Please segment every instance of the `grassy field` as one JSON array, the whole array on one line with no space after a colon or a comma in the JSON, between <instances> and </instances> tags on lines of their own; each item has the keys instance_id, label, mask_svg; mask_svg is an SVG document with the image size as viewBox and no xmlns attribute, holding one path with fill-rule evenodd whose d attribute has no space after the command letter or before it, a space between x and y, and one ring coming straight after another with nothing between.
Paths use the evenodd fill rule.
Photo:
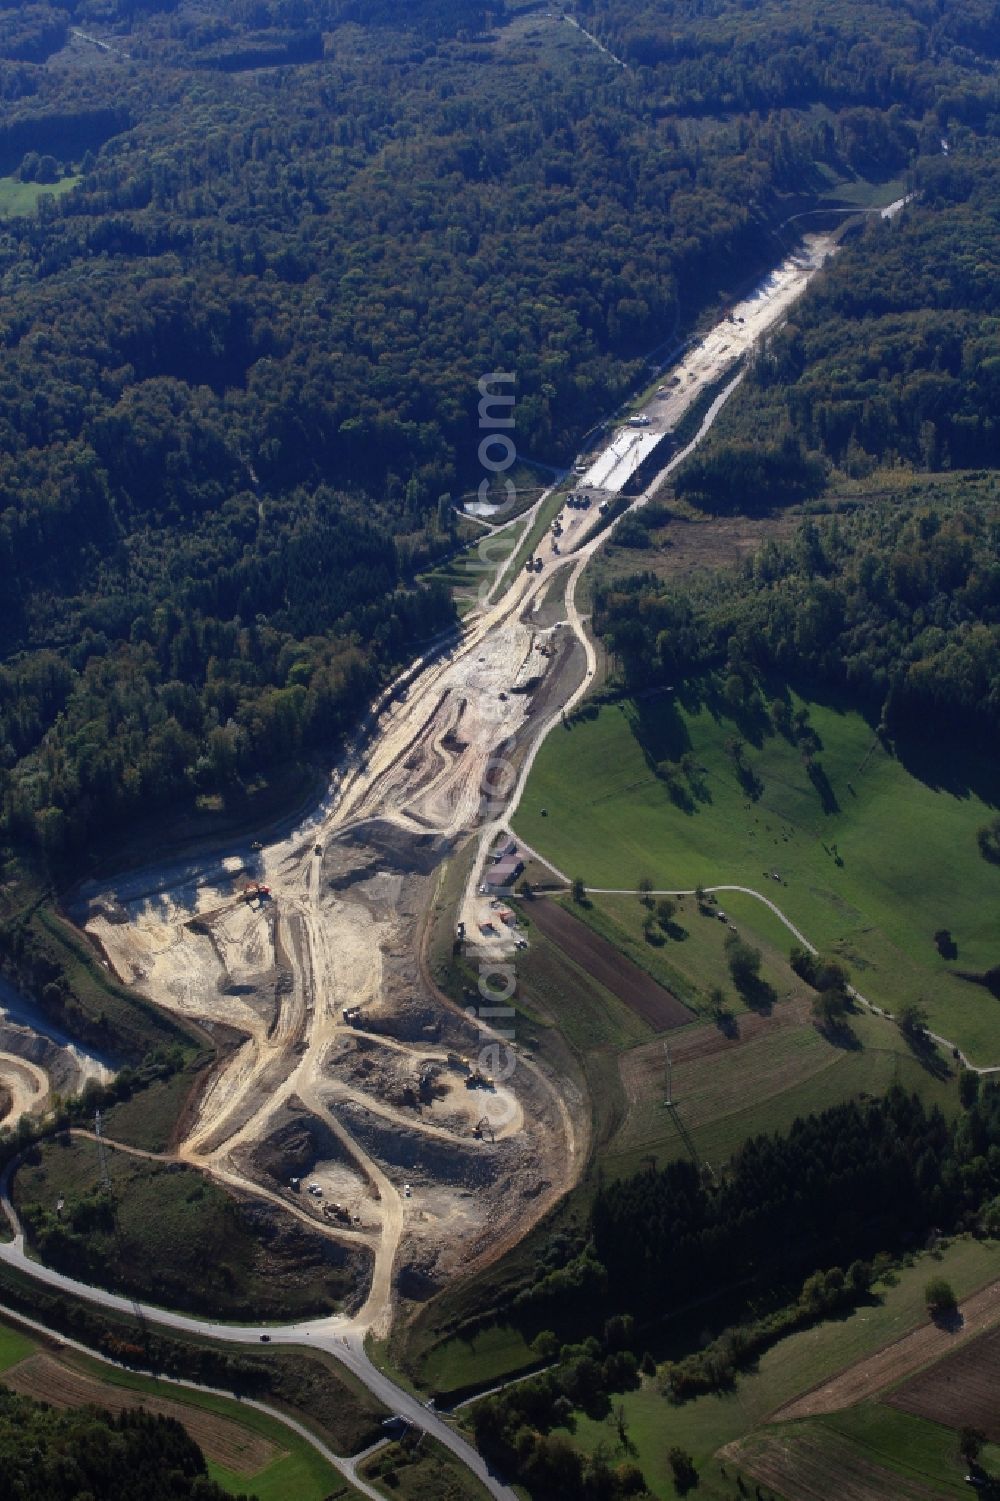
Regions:
<instances>
[{"instance_id":1,"label":"grassy field","mask_svg":"<svg viewBox=\"0 0 1000 1501\"><path fill-rule=\"evenodd\" d=\"M235 1495L251 1492L262 1501L284 1501L293 1495L297 1501L324 1501L333 1497L355 1498L360 1494L302 1438L278 1420L236 1401L146 1377L65 1349L56 1354L50 1348L46 1365L60 1385L60 1393L52 1392L53 1399L65 1401L74 1381L96 1382L109 1389L118 1388L219 1417L229 1442L234 1427L266 1441L274 1456L257 1471L250 1473L230 1469L206 1456L209 1474L225 1489ZM0 1374L46 1346L4 1323L0 1323ZM104 1400L113 1401L112 1391Z\"/></svg>"},{"instance_id":2,"label":"grassy field","mask_svg":"<svg viewBox=\"0 0 1000 1501\"><path fill-rule=\"evenodd\" d=\"M421 583L441 582L452 591L460 614L468 613L491 588L499 570L503 568L517 545L519 532L516 522L512 521L502 532L492 533L476 526L467 546L455 556L444 561L421 576ZM473 523L464 523L471 528Z\"/></svg>"},{"instance_id":3,"label":"grassy field","mask_svg":"<svg viewBox=\"0 0 1000 1501\"><path fill-rule=\"evenodd\" d=\"M210 1054L202 1053L191 1057L185 1066L165 1080L157 1080L130 1099L121 1102L105 1112L103 1118L105 1134L111 1139L143 1150L162 1152L168 1148L180 1112L189 1094L196 1086L199 1076L213 1061Z\"/></svg>"},{"instance_id":4,"label":"grassy field","mask_svg":"<svg viewBox=\"0 0 1000 1501\"><path fill-rule=\"evenodd\" d=\"M241 1205L199 1173L178 1164L156 1162L110 1149L107 1153L116 1221L98 1192L101 1171L95 1142L79 1138L59 1138L33 1150L14 1178L14 1200L28 1227L29 1239L43 1259L103 1287L121 1288L158 1304L234 1318L252 1316L257 1320L305 1316L335 1309L352 1285L351 1261L332 1243L254 1206Z\"/></svg>"},{"instance_id":5,"label":"grassy field","mask_svg":"<svg viewBox=\"0 0 1000 1501\"><path fill-rule=\"evenodd\" d=\"M74 188L81 179L79 176L69 176L54 184L41 184L34 182L23 182L14 177L0 177L0 219L33 214L36 210L39 198L45 194L59 197Z\"/></svg>"},{"instance_id":6,"label":"grassy field","mask_svg":"<svg viewBox=\"0 0 1000 1501\"><path fill-rule=\"evenodd\" d=\"M745 1467L754 1482L762 1481L768 1490L796 1496L797 1501L826 1501L831 1476L836 1476L841 1493L855 1498L868 1497L878 1501L889 1494L898 1501L973 1495L964 1479L968 1466L959 1454L954 1434L934 1423L910 1419L900 1423L890 1409L867 1403L848 1413L804 1423L759 1431L727 1455L730 1477ZM991 1462L988 1452L983 1458L988 1467Z\"/></svg>"},{"instance_id":7,"label":"grassy field","mask_svg":"<svg viewBox=\"0 0 1000 1501\"><path fill-rule=\"evenodd\" d=\"M737 1450L738 1458L769 1485L783 1482L803 1498L826 1493L818 1490L830 1475L837 1475L842 1483L867 1481L871 1495L881 1498L893 1486L891 1494L948 1497L970 1496L970 1489L963 1479L969 1467L959 1453L955 1432L935 1423L914 1418L877 1403L865 1403L848 1411L820 1419L758 1432ZM985 1445L981 1458L986 1469L996 1472L1000 1446Z\"/></svg>"},{"instance_id":8,"label":"grassy field","mask_svg":"<svg viewBox=\"0 0 1000 1501\"><path fill-rule=\"evenodd\" d=\"M29 1356L35 1348L34 1342L25 1334L5 1323L0 1323L0 1373Z\"/></svg>"},{"instance_id":9,"label":"grassy field","mask_svg":"<svg viewBox=\"0 0 1000 1501\"><path fill-rule=\"evenodd\" d=\"M753 1036L733 1049L684 1059L684 1034L674 1034L672 1079L673 1109L664 1108L665 1070L659 1049L646 1049L621 1063L629 1105L625 1119L602 1156L605 1171L618 1177L639 1171L653 1158L660 1167L673 1158L689 1154L718 1168L750 1137L759 1133L786 1132L797 1118L855 1098L880 1095L896 1082L951 1115L959 1108L955 1075L940 1080L909 1053L893 1026L879 1019L858 1014L850 1020L856 1045L844 1046L830 1040L805 1018Z\"/></svg>"},{"instance_id":10,"label":"grassy field","mask_svg":"<svg viewBox=\"0 0 1000 1501\"><path fill-rule=\"evenodd\" d=\"M694 898L679 898L670 930L656 927L653 942L644 935L643 924L650 910L635 896L593 896L588 907L569 903L571 911L596 929L626 955L697 1012L706 1012L711 991L717 987L725 993L726 1007L736 1014L746 1010L746 1003L734 989L724 944L730 930L715 918L700 914ZM766 906L741 893L726 893L717 903L743 936L762 952L761 978L773 993L773 1003L807 996L808 988L789 967L787 932Z\"/></svg>"},{"instance_id":11,"label":"grassy field","mask_svg":"<svg viewBox=\"0 0 1000 1501\"><path fill-rule=\"evenodd\" d=\"M443 1397L470 1387L482 1388L494 1381L503 1381L514 1371L527 1370L538 1361L520 1331L511 1325L493 1325L464 1338L455 1338L433 1348L422 1369L422 1375L429 1389Z\"/></svg>"},{"instance_id":12,"label":"grassy field","mask_svg":"<svg viewBox=\"0 0 1000 1501\"><path fill-rule=\"evenodd\" d=\"M530 903L525 903L519 910L530 945L518 961L518 1004L524 1007L527 1015L556 1027L573 1049L580 1053L605 1047L622 1050L646 1041L653 1035L650 1026L634 1013L619 999L574 963L572 957L543 935L532 920Z\"/></svg>"},{"instance_id":13,"label":"grassy field","mask_svg":"<svg viewBox=\"0 0 1000 1501\"><path fill-rule=\"evenodd\" d=\"M461 1466L443 1446L433 1440L423 1442L417 1448L394 1442L360 1467L360 1474L382 1494L400 1501L488 1501L488 1493L478 1480Z\"/></svg>"},{"instance_id":14,"label":"grassy field","mask_svg":"<svg viewBox=\"0 0 1000 1501\"><path fill-rule=\"evenodd\" d=\"M773 733L745 746L745 761L763 784L760 798L751 803L737 777L725 743L741 731L731 719L707 706L685 708L662 696L650 700L607 705L549 738L538 756L515 822L517 832L561 869L593 886L635 888L643 876L668 889L736 883L764 891L819 947L840 953L862 993L891 1010L910 1000L926 1004L933 1026L967 1049L976 1063L1000 1060L1000 1003L985 988L957 977L956 969L983 972L999 959L994 916L1000 898L1000 870L980 858L976 830L988 820L998 783L992 767L963 767L947 760L912 771L884 750L861 715L814 703L806 706L821 746L817 754L828 779L834 811L827 812L795 746ZM675 805L653 767L690 749L703 772L706 797L687 812ZM941 927L949 928L958 946L958 960L940 958L932 936ZM571 753L573 777L564 774Z\"/></svg>"},{"instance_id":15,"label":"grassy field","mask_svg":"<svg viewBox=\"0 0 1000 1501\"><path fill-rule=\"evenodd\" d=\"M705 1022L671 1032L674 1109L664 1109L665 1069L661 1043L652 1041L649 1028L550 945L530 925L531 905L525 904L532 944L518 976L537 1007L541 1000L579 1051L603 1049L615 1052L622 1089L614 1125L603 1146L601 1161L606 1172L623 1176L688 1153L717 1166L754 1133L786 1131L797 1117L866 1095L879 1095L896 1082L952 1115L958 1106L956 1071L940 1056L926 1064L915 1055L892 1023L860 1011L850 1018L850 1032L831 1040L810 1021L811 990L791 971L781 945L785 929L765 905L742 893L725 894L725 910L743 937L762 951L761 979L773 994L760 1017L754 1017L732 984L725 951L726 925L700 914L693 898L681 899L671 925L673 935L654 947L645 940L641 925L648 911L637 897L595 897L588 908L570 903L571 910L690 1005L704 1009L712 987L722 988L739 1046L726 1044L726 1034Z\"/></svg>"},{"instance_id":16,"label":"grassy field","mask_svg":"<svg viewBox=\"0 0 1000 1501\"><path fill-rule=\"evenodd\" d=\"M740 1378L734 1392L700 1397L677 1407L667 1402L651 1378L639 1390L613 1399L624 1407L629 1440L654 1496L672 1501L676 1492L667 1476L666 1453L676 1443L692 1454L702 1477L697 1494L701 1501L729 1501L735 1494L732 1478L724 1479L713 1456L722 1445L735 1441L764 1422L783 1403L926 1321L924 1286L931 1275L945 1275L961 1298L997 1275L997 1245L958 1238L936 1257L924 1253L898 1275L894 1286L876 1285L877 1302L785 1339L762 1356L755 1370ZM614 1423L594 1421L577 1413L575 1441L590 1453L602 1443L614 1452L617 1441Z\"/></svg>"},{"instance_id":17,"label":"grassy field","mask_svg":"<svg viewBox=\"0 0 1000 1501\"><path fill-rule=\"evenodd\" d=\"M821 1419L823 1427L846 1438L881 1462L905 1475L914 1475L927 1479L950 1494L969 1496L963 1477L969 1467L957 1453L956 1432L942 1425L917 1418L880 1403L863 1403L856 1407ZM986 1469L1000 1469L1000 1446L985 1445L982 1458Z\"/></svg>"}]
</instances>

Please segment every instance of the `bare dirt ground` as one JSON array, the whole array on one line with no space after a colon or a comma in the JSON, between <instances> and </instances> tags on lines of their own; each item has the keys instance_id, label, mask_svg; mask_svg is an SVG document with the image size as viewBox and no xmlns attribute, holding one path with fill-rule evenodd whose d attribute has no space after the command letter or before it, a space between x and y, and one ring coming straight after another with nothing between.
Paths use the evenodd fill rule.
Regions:
<instances>
[{"instance_id":1,"label":"bare dirt ground","mask_svg":"<svg viewBox=\"0 0 1000 1501\"><path fill-rule=\"evenodd\" d=\"M15 1122L23 1114L39 1108L49 1097L48 1077L42 1069L12 1054L0 1053L0 1124Z\"/></svg>"},{"instance_id":2,"label":"bare dirt ground","mask_svg":"<svg viewBox=\"0 0 1000 1501\"><path fill-rule=\"evenodd\" d=\"M169 1398L133 1391L92 1377L48 1354L38 1352L10 1368L2 1376L3 1384L18 1393L61 1409L95 1405L117 1414L138 1409L178 1420L210 1460L247 1477L255 1475L285 1452L264 1436L225 1417Z\"/></svg>"},{"instance_id":3,"label":"bare dirt ground","mask_svg":"<svg viewBox=\"0 0 1000 1501\"><path fill-rule=\"evenodd\" d=\"M981 1430L991 1442L1000 1442L1000 1406L996 1397L1000 1387L1000 1331L996 1330L973 1340L955 1353L907 1381L887 1399L890 1405L956 1429L968 1426Z\"/></svg>"},{"instance_id":4,"label":"bare dirt ground","mask_svg":"<svg viewBox=\"0 0 1000 1501\"><path fill-rule=\"evenodd\" d=\"M541 899L531 906L531 916L546 936L552 939L594 978L657 1031L683 1026L694 1020L694 1014L677 998L585 924L554 902Z\"/></svg>"},{"instance_id":5,"label":"bare dirt ground","mask_svg":"<svg viewBox=\"0 0 1000 1501\"><path fill-rule=\"evenodd\" d=\"M138 871L81 892L77 913L117 974L161 1004L224 1031L235 1043L214 1070L177 1146L177 1157L311 1222L336 1241L366 1240L376 1254L371 1289L355 1324L385 1328L400 1287L421 1298L488 1253L499 1238L526 1227L570 1184L577 1169L572 1122L548 1078L522 1059L508 1080L480 1061L494 1036L491 1020L465 1016L422 981L419 955L423 925L442 869L494 799L509 790L508 766L533 723L536 699L560 673L546 632L522 620L522 594L531 581L518 578L502 604L470 628L461 647L426 664L416 681L376 707L379 733L342 768L322 809L288 837L264 849L237 847L219 857ZM527 691L513 691L519 675L536 658L543 669ZM568 632L564 660L574 655Z\"/></svg>"},{"instance_id":6,"label":"bare dirt ground","mask_svg":"<svg viewBox=\"0 0 1000 1501\"><path fill-rule=\"evenodd\" d=\"M780 1422L836 1411L875 1395L953 1351L1000 1322L1000 1284L999 1280L982 1289L959 1305L960 1318L952 1325L928 1323L846 1370L772 1414L769 1421Z\"/></svg>"},{"instance_id":7,"label":"bare dirt ground","mask_svg":"<svg viewBox=\"0 0 1000 1501\"><path fill-rule=\"evenodd\" d=\"M997 1402L997 1393L1000 1389L1000 1330L992 1330L969 1343L897 1388L888 1399L890 1405L951 1427L977 1427L993 1442L1000 1442L1000 1406Z\"/></svg>"}]
</instances>

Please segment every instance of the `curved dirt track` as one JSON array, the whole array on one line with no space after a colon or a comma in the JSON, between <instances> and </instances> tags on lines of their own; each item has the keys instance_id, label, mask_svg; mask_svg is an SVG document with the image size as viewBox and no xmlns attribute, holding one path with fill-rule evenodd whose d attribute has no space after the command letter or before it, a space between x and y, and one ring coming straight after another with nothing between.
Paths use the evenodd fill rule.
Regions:
<instances>
[{"instance_id":1,"label":"curved dirt track","mask_svg":"<svg viewBox=\"0 0 1000 1501\"><path fill-rule=\"evenodd\" d=\"M44 1104L49 1095L49 1077L42 1068L14 1054L0 1052L0 1087L9 1097L10 1104L0 1112L0 1126L16 1121L21 1114L36 1111Z\"/></svg>"}]
</instances>

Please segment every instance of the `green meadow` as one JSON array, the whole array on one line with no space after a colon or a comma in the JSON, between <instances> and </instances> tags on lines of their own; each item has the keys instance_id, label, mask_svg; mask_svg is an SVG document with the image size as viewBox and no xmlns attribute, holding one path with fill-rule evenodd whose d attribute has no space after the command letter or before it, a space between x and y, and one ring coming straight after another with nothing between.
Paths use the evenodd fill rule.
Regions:
<instances>
[{"instance_id":1,"label":"green meadow","mask_svg":"<svg viewBox=\"0 0 1000 1501\"><path fill-rule=\"evenodd\" d=\"M979 1065L1000 1062L1000 1000L958 971L979 974L1000 962L1000 868L983 860L975 834L992 816L998 781L988 767L964 767L944 753L914 771L883 747L862 715L790 696L792 710L805 706L819 743L815 755L826 781L823 795L809 776L799 747L767 728L754 742L733 720L704 704L686 706L664 696L599 706L548 738L534 765L515 823L516 832L570 877L580 877L591 887L634 889L645 876L666 890L736 884L749 886L773 900L815 945L843 957L859 990L873 1003L892 1010L909 1001L926 1005L932 1027L961 1046ZM654 767L689 752L696 766L699 792L684 808L674 801ZM756 780L758 796L751 798L737 773L730 746L741 739L743 765ZM933 937L943 927L952 933L958 957L943 959Z\"/></svg>"},{"instance_id":2,"label":"green meadow","mask_svg":"<svg viewBox=\"0 0 1000 1501\"><path fill-rule=\"evenodd\" d=\"M15 177L0 177L0 218L6 218L29 215L35 212L40 198L46 194L58 197L71 190L80 180L79 176L68 176L55 183L23 182Z\"/></svg>"}]
</instances>

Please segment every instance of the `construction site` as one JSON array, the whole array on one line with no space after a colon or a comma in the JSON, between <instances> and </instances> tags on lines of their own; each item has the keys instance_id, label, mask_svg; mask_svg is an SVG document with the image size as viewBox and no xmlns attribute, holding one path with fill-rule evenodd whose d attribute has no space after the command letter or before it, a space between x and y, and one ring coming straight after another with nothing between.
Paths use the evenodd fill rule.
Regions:
<instances>
[{"instance_id":1,"label":"construction site","mask_svg":"<svg viewBox=\"0 0 1000 1501\"><path fill-rule=\"evenodd\" d=\"M537 522L549 491L524 518L522 540L531 537L529 564L507 563L458 636L436 644L380 696L335 768L322 803L293 829L88 883L72 893L66 906L115 976L169 1011L196 1020L217 1042L217 1061L184 1112L171 1158L363 1255L371 1277L359 1306L336 1322L344 1337L386 1331L406 1299L421 1299L512 1245L576 1181L585 1160L589 1127L587 1102L519 1048L505 1003L516 990L520 854L507 827L540 744L584 696L596 668L596 654L575 602L576 582L613 524L614 488L583 485L544 529ZM818 237L712 346L688 351L684 379L655 398L649 438L667 433L685 410L789 304L821 261L828 243ZM511 973L513 989L484 988L459 1008L435 986L426 959L429 926L443 882L461 859L464 887L443 918L481 974ZM61 1078L72 1088L105 1066L49 1039L56 1052L42 1065L11 1046L0 1033L0 1110L38 1109ZM655 476L635 504L650 500L662 476Z\"/></svg>"},{"instance_id":2,"label":"construction site","mask_svg":"<svg viewBox=\"0 0 1000 1501\"><path fill-rule=\"evenodd\" d=\"M554 1080L519 1055L509 1077L495 1077L492 1022L455 1007L431 982L423 959L426 919L445 868L472 831L501 808L539 712L583 677L583 654L570 631L531 623L533 580L523 576L462 642L376 708L379 733L341 765L324 808L288 837L265 846L233 849L216 860L155 868L81 890L74 913L117 976L169 1009L199 1021L219 1043L219 1058L189 1117L176 1158L211 1175L224 1186L283 1206L333 1239L372 1247L372 1285L355 1323L384 1331L399 1298L422 1298L521 1234L573 1181L575 1128ZM514 926L503 926L512 950L518 942Z\"/></svg>"}]
</instances>

